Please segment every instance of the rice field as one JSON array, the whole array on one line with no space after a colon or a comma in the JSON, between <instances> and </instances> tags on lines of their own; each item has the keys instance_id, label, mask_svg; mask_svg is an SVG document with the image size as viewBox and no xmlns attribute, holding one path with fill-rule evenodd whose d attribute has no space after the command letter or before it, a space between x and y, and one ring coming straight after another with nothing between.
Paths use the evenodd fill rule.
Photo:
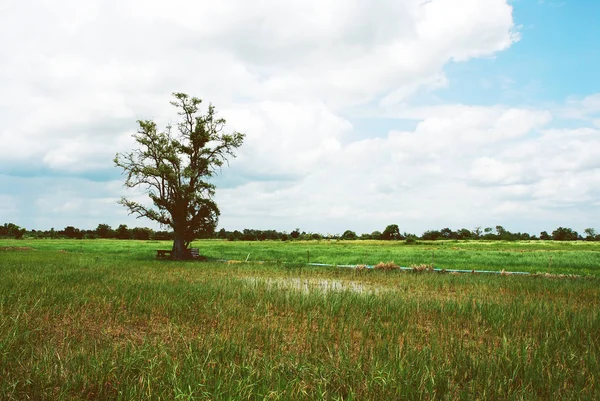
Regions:
<instances>
[{"instance_id":1,"label":"rice field","mask_svg":"<svg viewBox=\"0 0 600 401\"><path fill-rule=\"evenodd\" d=\"M600 321L599 250L596 244L516 243L455 243L410 245L372 242L308 243L235 243L223 241L200 241L195 244L210 260L178 262L155 260L154 249L168 249L168 243L122 241L0 240L0 400L110 399L189 400L274 399L380 400L385 399L600 399ZM402 265L429 263L433 250L436 266L537 271L559 274L579 274L579 278L469 274L456 275L306 266L304 260L335 264L371 264L391 260Z\"/></svg>"},{"instance_id":2,"label":"rice field","mask_svg":"<svg viewBox=\"0 0 600 401\"><path fill-rule=\"evenodd\" d=\"M400 266L431 264L437 268L470 270L517 271L536 273L569 274L600 277L600 242L509 241L421 241L415 245L407 244L403 241L295 241L286 242L272 241L254 242L214 240L202 240L193 242L192 247L199 248L201 254L214 261L230 261L271 262L275 264L306 264L306 262L339 265L373 265L383 262L393 262ZM38 251L65 251L95 256L104 260L154 260L155 249L170 249L171 243L166 241L80 240L50 240L0 240L0 247L28 247Z\"/></svg>"}]
</instances>

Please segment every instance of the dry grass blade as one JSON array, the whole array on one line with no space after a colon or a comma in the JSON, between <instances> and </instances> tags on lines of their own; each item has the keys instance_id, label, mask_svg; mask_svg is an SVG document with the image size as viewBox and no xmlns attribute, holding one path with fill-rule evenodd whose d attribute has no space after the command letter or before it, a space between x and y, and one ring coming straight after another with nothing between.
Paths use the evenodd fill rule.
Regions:
<instances>
[{"instance_id":1,"label":"dry grass blade","mask_svg":"<svg viewBox=\"0 0 600 401\"><path fill-rule=\"evenodd\" d=\"M432 264L420 264L418 265L413 265L409 266L413 269L414 272L433 272L434 270L434 268Z\"/></svg>"},{"instance_id":2,"label":"dry grass blade","mask_svg":"<svg viewBox=\"0 0 600 401\"><path fill-rule=\"evenodd\" d=\"M396 270L400 269L400 265L399 267L394 261L391 261L387 262L381 262L375 265L373 269L387 271L392 270Z\"/></svg>"}]
</instances>

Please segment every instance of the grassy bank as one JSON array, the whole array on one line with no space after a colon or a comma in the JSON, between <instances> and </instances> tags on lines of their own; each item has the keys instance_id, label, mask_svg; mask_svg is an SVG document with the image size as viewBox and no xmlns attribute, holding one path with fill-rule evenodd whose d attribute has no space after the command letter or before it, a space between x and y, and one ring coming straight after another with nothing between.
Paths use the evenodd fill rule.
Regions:
<instances>
[{"instance_id":1,"label":"grassy bank","mask_svg":"<svg viewBox=\"0 0 600 401\"><path fill-rule=\"evenodd\" d=\"M535 277L424 274L300 267L273 264L211 263L154 261L151 251L161 244L112 241L22 243L37 250L0 250L0 399L260 399L599 399L598 375L600 371L600 288L597 279L550 279ZM208 241L197 245L218 254ZM562 248L550 252L569 252Z\"/></svg>"}]
</instances>

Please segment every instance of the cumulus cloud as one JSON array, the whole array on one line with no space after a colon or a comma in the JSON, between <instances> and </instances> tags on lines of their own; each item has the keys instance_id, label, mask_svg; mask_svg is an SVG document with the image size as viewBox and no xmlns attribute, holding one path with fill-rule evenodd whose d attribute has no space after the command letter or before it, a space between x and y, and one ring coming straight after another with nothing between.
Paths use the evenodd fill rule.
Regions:
<instances>
[{"instance_id":1,"label":"cumulus cloud","mask_svg":"<svg viewBox=\"0 0 600 401\"><path fill-rule=\"evenodd\" d=\"M597 120L593 117L597 118L600 114L600 93L596 93L582 98L572 97L568 99L565 106L560 109L560 114L568 118L590 120L597 125Z\"/></svg>"},{"instance_id":2,"label":"cumulus cloud","mask_svg":"<svg viewBox=\"0 0 600 401\"><path fill-rule=\"evenodd\" d=\"M470 107L456 105L426 110L410 110L405 113L413 118L422 118L413 131L390 131L387 136L355 141L330 151L322 163L323 168L308 171L301 180L283 190L270 191L266 185L260 189L251 190L247 187L230 189L220 198L229 210L236 210L238 214L252 213L245 205L254 205L242 200L242 193L261 193L260 204L268 210L293 210L286 215L299 226L310 215L315 221L323 220L340 230L350 222L365 227L385 226L385 221L402 221L407 229L419 230L425 222L432 224L478 225L477 219L489 218L490 213L502 217L510 211L517 212L514 208L502 207L492 211L487 205L511 201L516 196L532 196L533 190L529 187L533 179L527 167L543 158L543 154L528 155L530 162L526 165L509 157L516 138L520 136L523 149L529 144L536 146L552 146L553 140L549 135L540 140L533 134L551 120L548 111L524 110L502 107ZM508 185L512 186L512 192L505 191Z\"/></svg>"},{"instance_id":3,"label":"cumulus cloud","mask_svg":"<svg viewBox=\"0 0 600 401\"><path fill-rule=\"evenodd\" d=\"M349 227L364 227L365 231L385 227L386 222L401 222L405 230L418 232L427 228L447 226L451 227L504 224L511 221L515 230L541 230L551 222L566 224L555 208L570 208L570 213L583 227L594 209L593 203L599 193L600 166L594 156L600 145L600 131L589 129L552 129L546 127L551 121L550 111L501 107L469 107L462 105L407 110L400 114L420 119L413 131L390 131L387 136L351 142L329 152L322 168L307 172L300 180L284 187L258 183L221 192L219 198L227 210L235 210L235 215L224 216L222 222L232 225L238 218L256 213L266 218L257 220L268 226L276 225L283 220L294 226L323 224L332 231L341 232ZM255 202L249 201L244 194L260 194Z\"/></svg>"},{"instance_id":4,"label":"cumulus cloud","mask_svg":"<svg viewBox=\"0 0 600 401\"><path fill-rule=\"evenodd\" d=\"M323 104L313 103L272 102L265 101L239 109L227 110L222 114L227 114L228 120L232 127L239 127L240 131L247 132L248 136L240 153L238 168L261 175L301 175L312 170L321 168L330 155L340 149L343 135L352 128L351 123L333 113Z\"/></svg>"},{"instance_id":5,"label":"cumulus cloud","mask_svg":"<svg viewBox=\"0 0 600 401\"><path fill-rule=\"evenodd\" d=\"M258 3L234 0L216 3L207 1L143 2L132 0L117 2L92 1L84 7L76 2L64 0L57 3L38 1L33 3L7 2L3 11L0 45L3 53L12 55L0 68L0 78L5 96L2 104L4 125L0 133L2 141L10 143L2 152L6 159L27 160L52 168L95 169L97 163L85 163L92 155L79 151L90 137L104 136L107 143L115 136L134 129L132 122L143 116L160 117L169 113L165 99L172 90L194 91L224 108L244 100L243 109L306 108L334 115L344 108L383 96L386 103L402 101L423 86L445 85L442 66L451 59L460 60L493 54L510 46L517 38L509 6L502 0L463 0L458 4L441 1L425 2L415 0L349 3L341 0L288 2L266 1ZM267 116L266 125L273 121L273 116Z\"/></svg>"},{"instance_id":6,"label":"cumulus cloud","mask_svg":"<svg viewBox=\"0 0 600 401\"><path fill-rule=\"evenodd\" d=\"M549 217L544 208L593 202L598 191L597 162L593 152L599 134L596 128L555 130L550 127L555 115L598 120L597 95L568 100L559 113L543 109L463 104L412 105L415 96L452 85L443 68L449 63L465 63L474 58L495 57L521 38L507 0L388 0L375 2L331 0L277 1L190 1L92 0L83 5L73 0L20 2L9 0L0 5L0 52L11 55L0 64L0 120L0 173L0 183L11 188L10 194L0 200L0 220L9 220L29 207L38 217L28 219L44 228L59 220L93 227L101 221L115 225L126 220L125 212L115 202L123 191L112 163L115 152L130 150L137 119L153 118L162 126L174 120L174 111L168 103L170 92L183 91L213 102L230 127L248 134L238 158L217 178L221 225L230 228L252 227L340 232L347 228L370 231L394 222L415 231L446 225L485 225L525 215L540 221ZM383 117L391 127L383 134L374 134ZM28 169L44 178L14 178ZM373 125L373 132L356 125L357 117ZM568 193L552 188L577 183ZM84 178L95 173L96 183Z\"/></svg>"},{"instance_id":7,"label":"cumulus cloud","mask_svg":"<svg viewBox=\"0 0 600 401\"><path fill-rule=\"evenodd\" d=\"M511 163L507 163L496 160L489 157L476 158L472 163L472 167L469 173L471 177L480 182L491 184L512 184L520 182L523 171L521 164Z\"/></svg>"}]
</instances>

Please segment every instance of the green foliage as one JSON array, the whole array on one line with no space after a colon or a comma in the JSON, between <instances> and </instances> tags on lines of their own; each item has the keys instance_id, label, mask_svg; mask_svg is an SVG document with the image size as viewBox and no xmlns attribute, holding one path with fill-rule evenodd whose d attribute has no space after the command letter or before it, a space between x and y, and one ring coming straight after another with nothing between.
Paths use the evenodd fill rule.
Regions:
<instances>
[{"instance_id":1,"label":"green foliage","mask_svg":"<svg viewBox=\"0 0 600 401\"><path fill-rule=\"evenodd\" d=\"M0 237L9 237L17 239L21 239L26 232L26 229L20 227L15 224L11 223L5 223L4 225L0 226Z\"/></svg>"},{"instance_id":2,"label":"green foliage","mask_svg":"<svg viewBox=\"0 0 600 401\"><path fill-rule=\"evenodd\" d=\"M585 235L586 233L586 238L584 238L588 241L596 241L600 240L600 235L597 234L595 229L593 228L586 228L584 231Z\"/></svg>"},{"instance_id":3,"label":"green foliage","mask_svg":"<svg viewBox=\"0 0 600 401\"><path fill-rule=\"evenodd\" d=\"M317 233L309 233L308 236L307 240L321 240L323 238L321 234Z\"/></svg>"},{"instance_id":4,"label":"green foliage","mask_svg":"<svg viewBox=\"0 0 600 401\"><path fill-rule=\"evenodd\" d=\"M97 228L96 229L96 235L100 238L106 239L109 238L113 238L115 237L115 233L114 231L109 225L105 224L99 224Z\"/></svg>"},{"instance_id":5,"label":"green foliage","mask_svg":"<svg viewBox=\"0 0 600 401\"><path fill-rule=\"evenodd\" d=\"M586 228L584 231L584 232L586 235L586 239L589 238L594 239L596 235L596 230L593 228Z\"/></svg>"},{"instance_id":6,"label":"green foliage","mask_svg":"<svg viewBox=\"0 0 600 401\"><path fill-rule=\"evenodd\" d=\"M131 238L131 234L129 229L128 229L127 225L121 224L115 231L116 238L119 239L126 240L124 239L129 239Z\"/></svg>"},{"instance_id":7,"label":"green foliage","mask_svg":"<svg viewBox=\"0 0 600 401\"><path fill-rule=\"evenodd\" d=\"M429 231L425 231L421 237L424 240L437 240L442 238L442 235L440 231L436 230L427 230Z\"/></svg>"},{"instance_id":8,"label":"green foliage","mask_svg":"<svg viewBox=\"0 0 600 401\"><path fill-rule=\"evenodd\" d=\"M457 231L457 239L470 239L474 237L474 233L469 230L465 228L463 228Z\"/></svg>"},{"instance_id":9,"label":"green foliage","mask_svg":"<svg viewBox=\"0 0 600 401\"><path fill-rule=\"evenodd\" d=\"M168 231L155 231L152 236L152 239L157 240L173 240L173 233Z\"/></svg>"},{"instance_id":10,"label":"green foliage","mask_svg":"<svg viewBox=\"0 0 600 401\"><path fill-rule=\"evenodd\" d=\"M386 227L384 231L381 235L380 239L385 240L397 240L402 239L402 237L400 233L399 228L397 224L391 224Z\"/></svg>"},{"instance_id":11,"label":"green foliage","mask_svg":"<svg viewBox=\"0 0 600 401\"><path fill-rule=\"evenodd\" d=\"M176 107L181 118L175 129L170 125L160 132L153 120L138 120L139 129L133 136L139 148L129 153L117 154L114 160L115 164L123 169L126 177L125 186L129 188L141 187L146 190L153 203L152 208L123 197L120 202L133 214L150 219L173 229L175 237L173 250L176 258L183 257L189 242L208 232L212 233L217 225L219 210L213 199L216 187L208 180L215 175L228 159L235 156L234 151L243 144L244 135L238 132L230 134L224 133L225 120L216 116L215 106L209 105L206 114L199 114L200 99L181 93L173 93L174 99L171 104Z\"/></svg>"},{"instance_id":12,"label":"green foliage","mask_svg":"<svg viewBox=\"0 0 600 401\"><path fill-rule=\"evenodd\" d=\"M408 235L410 236L406 236L405 243L408 244L416 244L417 242L417 237L413 235Z\"/></svg>"},{"instance_id":13,"label":"green foliage","mask_svg":"<svg viewBox=\"0 0 600 401\"><path fill-rule=\"evenodd\" d=\"M355 232L350 230L347 230L342 234L341 239L348 240L355 240L359 238Z\"/></svg>"},{"instance_id":14,"label":"green foliage","mask_svg":"<svg viewBox=\"0 0 600 401\"><path fill-rule=\"evenodd\" d=\"M241 240L242 238L242 234L240 231L236 230L234 232L230 233L229 234L227 238L230 241L234 241Z\"/></svg>"},{"instance_id":15,"label":"green foliage","mask_svg":"<svg viewBox=\"0 0 600 401\"><path fill-rule=\"evenodd\" d=\"M68 226L62 231L62 235L66 237L67 238L75 239L79 239L83 238L84 234L81 230L72 226Z\"/></svg>"},{"instance_id":16,"label":"green foliage","mask_svg":"<svg viewBox=\"0 0 600 401\"><path fill-rule=\"evenodd\" d=\"M552 239L556 241L570 241L577 240L579 236L577 232L572 230L571 228L567 228L559 227L559 228L553 231L552 234Z\"/></svg>"},{"instance_id":17,"label":"green foliage","mask_svg":"<svg viewBox=\"0 0 600 401\"><path fill-rule=\"evenodd\" d=\"M456 233L451 229L447 227L444 228L440 230L441 238L448 240L451 239L457 239L456 237Z\"/></svg>"},{"instance_id":18,"label":"green foliage","mask_svg":"<svg viewBox=\"0 0 600 401\"><path fill-rule=\"evenodd\" d=\"M131 238L135 240L149 240L152 236L153 233L151 229L147 228L144 228L136 227L130 230Z\"/></svg>"},{"instance_id":19,"label":"green foliage","mask_svg":"<svg viewBox=\"0 0 600 401\"><path fill-rule=\"evenodd\" d=\"M370 234L364 233L359 236L352 230L345 231L341 236L328 234L326 238L330 240L335 239L353 240L357 239L366 240L379 240L392 238L403 239L410 237L426 241L465 240L508 241L537 240L538 238L527 233L511 232L500 226L496 226L496 233L490 226L483 231L479 226L472 231L465 228L454 231L447 227L440 230L426 230L419 238L417 235L405 232L400 234L395 224L387 227L388 231L385 236L377 230ZM70 226L66 235L64 230L57 233L52 229L47 231L37 230L26 231L11 223L0 226L0 237L16 237L7 233L18 229L19 238L24 235L30 238L55 238L59 237L80 238L112 238L145 240L150 239L161 240L174 239L174 232L164 231L155 232L151 229L138 227L130 229L125 225L121 225L116 231L106 224L101 224L94 230L79 229ZM218 233L199 233L196 239L205 239L212 238L251 241L280 240L285 233L275 230L245 229L241 232L239 230L231 231L221 228ZM286 239L305 241L320 240L324 238L321 234L301 231L296 228L291 234L286 234ZM560 227L553 232L557 240L566 241L582 240L583 238L572 230ZM599 241L600 237L592 227L584 230L586 236L585 241ZM545 231L540 234L542 240L553 240L552 236Z\"/></svg>"},{"instance_id":20,"label":"green foliage","mask_svg":"<svg viewBox=\"0 0 600 401\"><path fill-rule=\"evenodd\" d=\"M374 231L370 234L370 238L367 239L376 240L381 240L382 238L382 233L379 231Z\"/></svg>"}]
</instances>

